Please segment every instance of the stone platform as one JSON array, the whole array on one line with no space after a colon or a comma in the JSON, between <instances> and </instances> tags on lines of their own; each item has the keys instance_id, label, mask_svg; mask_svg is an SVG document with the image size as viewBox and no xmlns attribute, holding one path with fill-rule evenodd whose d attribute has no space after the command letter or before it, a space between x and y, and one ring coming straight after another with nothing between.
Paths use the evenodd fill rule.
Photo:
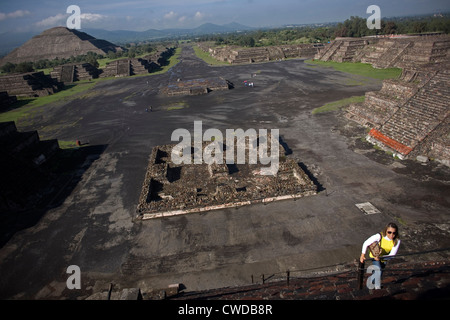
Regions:
<instances>
[{"instance_id":1,"label":"stone platform","mask_svg":"<svg viewBox=\"0 0 450 320\"><path fill-rule=\"evenodd\" d=\"M178 95L199 95L208 93L212 91L221 90L228 90L232 87L231 83L226 80L222 78L200 78L202 79L197 79L172 82L166 87L161 90L161 93L167 95L171 96Z\"/></svg>"},{"instance_id":2,"label":"stone platform","mask_svg":"<svg viewBox=\"0 0 450 320\"><path fill-rule=\"evenodd\" d=\"M153 148L141 194L137 210L139 219L149 219L222 209L289 199L293 199L316 194L317 188L295 160L284 156L284 148L280 145L280 156L278 172L274 175L262 175L261 170L264 166L260 164L224 164L207 164L203 162L199 164L189 164L175 165L171 159L172 148L176 145L166 145Z\"/></svg>"}]
</instances>

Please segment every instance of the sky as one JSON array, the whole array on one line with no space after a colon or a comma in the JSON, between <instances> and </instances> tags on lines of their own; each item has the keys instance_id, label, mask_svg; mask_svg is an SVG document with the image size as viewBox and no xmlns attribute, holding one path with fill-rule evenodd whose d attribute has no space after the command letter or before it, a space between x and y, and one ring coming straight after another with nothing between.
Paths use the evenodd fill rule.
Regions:
<instances>
[{"instance_id":1,"label":"sky","mask_svg":"<svg viewBox=\"0 0 450 320\"><path fill-rule=\"evenodd\" d=\"M381 10L381 17L388 17L443 12L450 12L450 0L308 0L133 0L129 1L119 0L67 0L58 1L50 0L46 1L32 0L0 0L0 33L9 32L38 32L57 26L66 26L66 21L71 14L65 12L70 5L77 5L81 12L81 28L91 28L111 30L125 30L142 31L150 29L185 28L194 28L205 23L226 24L235 22L252 27L278 26L290 24L304 24L343 21L353 16L368 17L367 8L371 5L378 5Z\"/></svg>"}]
</instances>

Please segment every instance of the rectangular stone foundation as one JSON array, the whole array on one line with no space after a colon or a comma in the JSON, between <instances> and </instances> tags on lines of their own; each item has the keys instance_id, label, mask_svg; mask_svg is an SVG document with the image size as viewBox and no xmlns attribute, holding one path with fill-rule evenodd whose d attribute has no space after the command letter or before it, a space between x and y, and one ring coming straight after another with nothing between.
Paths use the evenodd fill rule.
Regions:
<instances>
[{"instance_id":1,"label":"rectangular stone foundation","mask_svg":"<svg viewBox=\"0 0 450 320\"><path fill-rule=\"evenodd\" d=\"M231 86L229 82L221 78L206 78L202 79L197 79L172 82L166 87L161 90L163 94L171 96L178 95L197 95L206 94L211 91L222 90L229 90Z\"/></svg>"},{"instance_id":2,"label":"rectangular stone foundation","mask_svg":"<svg viewBox=\"0 0 450 320\"><path fill-rule=\"evenodd\" d=\"M226 164L225 159L223 164L214 163L210 165L205 163L176 165L171 160L171 153L174 145L156 146L152 151L137 210L138 219L148 219L209 211L284 200L295 199L316 194L318 189L308 176L301 168L296 160L285 157L283 148L280 144L279 170L275 175L261 175L261 169L266 166L259 164Z\"/></svg>"}]
</instances>

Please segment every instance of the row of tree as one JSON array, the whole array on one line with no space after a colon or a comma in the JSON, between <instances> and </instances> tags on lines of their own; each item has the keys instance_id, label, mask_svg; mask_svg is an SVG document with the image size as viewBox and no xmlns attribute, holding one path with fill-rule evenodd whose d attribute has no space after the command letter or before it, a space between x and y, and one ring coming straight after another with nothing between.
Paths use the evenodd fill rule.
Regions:
<instances>
[{"instance_id":1,"label":"row of tree","mask_svg":"<svg viewBox=\"0 0 450 320\"><path fill-rule=\"evenodd\" d=\"M410 34L432 32L437 32L450 33L450 16L444 16L398 18L386 20L381 20L381 29L369 29L367 26L367 19L353 16L342 23L337 23L319 26L307 26L268 30L261 30L242 33L234 33L226 35L205 35L195 40L200 41L214 41L218 45L235 45L249 47L289 44L327 42L332 40L337 37L357 37L387 34Z\"/></svg>"}]
</instances>

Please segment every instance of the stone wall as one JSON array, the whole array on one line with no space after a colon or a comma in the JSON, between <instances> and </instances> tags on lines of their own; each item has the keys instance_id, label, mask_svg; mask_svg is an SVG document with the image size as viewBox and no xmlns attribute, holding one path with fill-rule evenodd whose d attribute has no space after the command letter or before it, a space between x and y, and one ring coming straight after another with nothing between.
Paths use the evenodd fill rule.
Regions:
<instances>
[{"instance_id":1,"label":"stone wall","mask_svg":"<svg viewBox=\"0 0 450 320\"><path fill-rule=\"evenodd\" d=\"M374 37L352 38L337 38L323 48L315 55L315 59L323 61L350 62L357 62L368 63L377 68L384 68L397 67L401 68L414 67L431 63L439 63L447 60L450 46L450 36L446 35L432 36L400 36L393 37Z\"/></svg>"},{"instance_id":2,"label":"stone wall","mask_svg":"<svg viewBox=\"0 0 450 320\"><path fill-rule=\"evenodd\" d=\"M89 80L93 79L98 78L99 70L90 64L88 63L78 63L74 64L67 64L55 67L51 73L51 77L57 79L57 81L65 83L71 83L77 81Z\"/></svg>"},{"instance_id":3,"label":"stone wall","mask_svg":"<svg viewBox=\"0 0 450 320\"><path fill-rule=\"evenodd\" d=\"M262 47L248 48L244 48L236 46L214 47L212 45L203 43L198 44L199 48L208 53L217 60L227 62L231 64L245 64L263 62L291 58L312 58L322 46L321 44L309 44L289 45Z\"/></svg>"},{"instance_id":4,"label":"stone wall","mask_svg":"<svg viewBox=\"0 0 450 320\"><path fill-rule=\"evenodd\" d=\"M33 97L46 96L57 92L62 89L63 85L50 77L46 75L42 72L30 72L30 73L6 75L0 77L0 91L6 91L10 95L22 96L27 97Z\"/></svg>"},{"instance_id":5,"label":"stone wall","mask_svg":"<svg viewBox=\"0 0 450 320\"><path fill-rule=\"evenodd\" d=\"M157 52L142 58L121 59L110 62L101 72L99 76L102 78L105 77L120 77L136 75L147 74L159 68L161 63L164 63L165 59L165 55L172 49L166 49L166 51L157 51Z\"/></svg>"}]
</instances>

